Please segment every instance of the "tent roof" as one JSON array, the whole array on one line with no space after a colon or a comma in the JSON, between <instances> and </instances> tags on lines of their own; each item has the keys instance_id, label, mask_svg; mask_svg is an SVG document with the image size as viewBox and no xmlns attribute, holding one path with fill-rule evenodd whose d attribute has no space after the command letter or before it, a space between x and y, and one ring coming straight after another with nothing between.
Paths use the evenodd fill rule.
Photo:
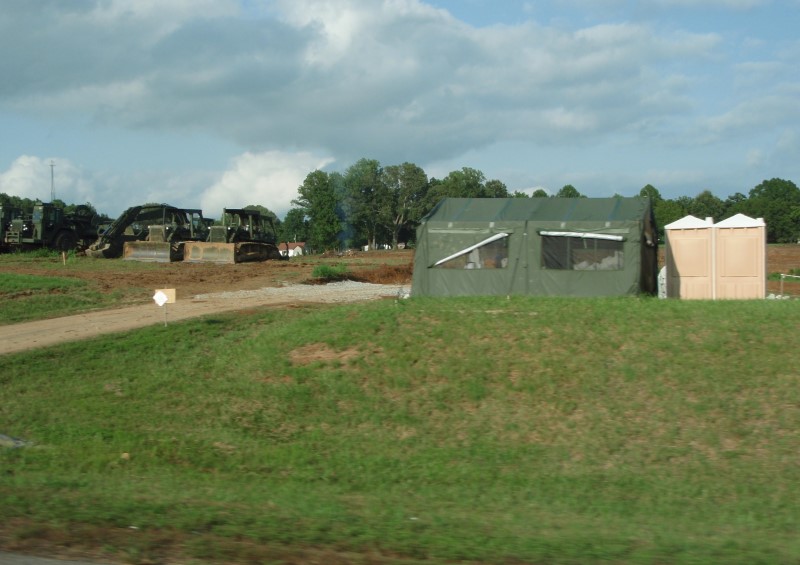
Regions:
<instances>
[{"instance_id":1,"label":"tent roof","mask_svg":"<svg viewBox=\"0 0 800 565\"><path fill-rule=\"evenodd\" d=\"M642 219L650 210L649 198L639 197L591 198L444 198L422 221L457 221L466 222L505 221L529 221L533 220L552 221L606 221L613 222Z\"/></svg>"}]
</instances>

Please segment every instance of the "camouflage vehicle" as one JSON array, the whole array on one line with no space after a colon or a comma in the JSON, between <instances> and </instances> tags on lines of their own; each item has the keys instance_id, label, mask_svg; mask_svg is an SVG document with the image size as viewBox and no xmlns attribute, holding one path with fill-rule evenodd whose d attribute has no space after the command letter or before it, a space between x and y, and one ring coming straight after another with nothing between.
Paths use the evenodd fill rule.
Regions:
<instances>
[{"instance_id":1,"label":"camouflage vehicle","mask_svg":"<svg viewBox=\"0 0 800 565\"><path fill-rule=\"evenodd\" d=\"M239 263L243 262L287 259L279 251L274 223L270 217L262 215L258 210L246 209L223 209L221 224L210 226L207 240L203 242L195 241L186 243L184 253L184 261L190 262Z\"/></svg>"},{"instance_id":2,"label":"camouflage vehicle","mask_svg":"<svg viewBox=\"0 0 800 565\"><path fill-rule=\"evenodd\" d=\"M23 249L48 248L59 251L84 250L97 236L97 216L90 207L83 205L77 207L74 212L65 213L63 209L51 203L35 202L31 216L24 215L17 209L0 210L2 218L2 235L5 246L10 250Z\"/></svg>"},{"instance_id":3,"label":"camouflage vehicle","mask_svg":"<svg viewBox=\"0 0 800 565\"><path fill-rule=\"evenodd\" d=\"M90 245L86 252L89 256L107 258L123 258L129 260L160 262L181 261L183 257L185 241L206 240L208 228L200 210L179 208L166 204L145 204L127 209Z\"/></svg>"}]
</instances>

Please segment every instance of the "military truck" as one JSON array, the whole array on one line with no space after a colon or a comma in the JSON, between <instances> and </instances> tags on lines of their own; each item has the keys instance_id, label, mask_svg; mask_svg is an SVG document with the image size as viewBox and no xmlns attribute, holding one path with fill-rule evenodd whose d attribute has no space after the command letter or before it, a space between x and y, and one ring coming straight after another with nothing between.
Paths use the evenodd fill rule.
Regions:
<instances>
[{"instance_id":1,"label":"military truck","mask_svg":"<svg viewBox=\"0 0 800 565\"><path fill-rule=\"evenodd\" d=\"M147 204L131 207L123 212L86 250L88 256L103 258L122 258L130 260L164 262L183 260L185 241L203 240L207 238L208 228L200 210L179 208L168 204Z\"/></svg>"},{"instance_id":2,"label":"military truck","mask_svg":"<svg viewBox=\"0 0 800 565\"><path fill-rule=\"evenodd\" d=\"M0 252L4 252L9 250L9 248L5 241L5 235L9 228L12 220L22 215L22 212L19 208L11 206L0 206Z\"/></svg>"},{"instance_id":3,"label":"military truck","mask_svg":"<svg viewBox=\"0 0 800 565\"><path fill-rule=\"evenodd\" d=\"M28 216L24 215L17 209L3 210L0 214L2 218L3 241L8 250L23 249L48 248L59 251L84 250L97 236L98 217L89 206L79 205L72 213L65 213L63 209L53 204L37 201L34 205L32 214Z\"/></svg>"},{"instance_id":4,"label":"military truck","mask_svg":"<svg viewBox=\"0 0 800 565\"><path fill-rule=\"evenodd\" d=\"M210 226L207 240L203 242L198 241L186 242L184 250L184 262L239 263L243 262L287 259L280 253L277 243L277 236L274 224L270 217L262 215L258 210L248 209L223 209L221 224Z\"/></svg>"}]
</instances>

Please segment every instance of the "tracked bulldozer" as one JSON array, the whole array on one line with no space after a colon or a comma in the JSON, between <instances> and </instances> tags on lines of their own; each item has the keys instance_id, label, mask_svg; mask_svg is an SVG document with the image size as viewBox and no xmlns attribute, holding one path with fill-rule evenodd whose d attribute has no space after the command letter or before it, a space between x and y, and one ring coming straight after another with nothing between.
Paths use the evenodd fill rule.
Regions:
<instances>
[{"instance_id":1,"label":"tracked bulldozer","mask_svg":"<svg viewBox=\"0 0 800 565\"><path fill-rule=\"evenodd\" d=\"M199 209L184 209L165 204L148 204L129 208L114 221L86 251L87 255L95 257L112 258L150 262L161 262L182 261L184 252L184 246L187 241L204 240L207 236L207 226Z\"/></svg>"},{"instance_id":2,"label":"tracked bulldozer","mask_svg":"<svg viewBox=\"0 0 800 565\"><path fill-rule=\"evenodd\" d=\"M262 215L258 210L246 209L223 209L221 224L210 226L207 241L198 241L186 242L184 249L184 262L235 263L286 259L279 251L274 223L270 217Z\"/></svg>"}]
</instances>

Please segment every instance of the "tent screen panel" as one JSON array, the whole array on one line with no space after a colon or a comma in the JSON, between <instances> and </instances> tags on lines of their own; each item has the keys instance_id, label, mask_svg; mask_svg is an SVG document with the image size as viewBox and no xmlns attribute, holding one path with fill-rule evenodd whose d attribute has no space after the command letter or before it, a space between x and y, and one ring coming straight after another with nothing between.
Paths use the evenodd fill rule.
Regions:
<instances>
[{"instance_id":1,"label":"tent screen panel","mask_svg":"<svg viewBox=\"0 0 800 565\"><path fill-rule=\"evenodd\" d=\"M542 267L546 269L573 270L624 270L624 250L623 241L584 237L542 235Z\"/></svg>"},{"instance_id":2,"label":"tent screen panel","mask_svg":"<svg viewBox=\"0 0 800 565\"><path fill-rule=\"evenodd\" d=\"M453 269L500 269L508 267L508 235L477 247L467 252L459 254L448 260L435 265L434 268Z\"/></svg>"}]
</instances>

